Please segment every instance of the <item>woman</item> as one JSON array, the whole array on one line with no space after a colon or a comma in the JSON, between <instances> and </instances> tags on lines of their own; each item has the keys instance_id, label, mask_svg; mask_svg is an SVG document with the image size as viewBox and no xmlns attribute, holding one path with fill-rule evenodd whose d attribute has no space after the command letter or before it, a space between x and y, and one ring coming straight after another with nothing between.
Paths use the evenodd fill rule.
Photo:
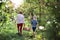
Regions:
<instances>
[{"instance_id":1,"label":"woman","mask_svg":"<svg viewBox=\"0 0 60 40\"><path fill-rule=\"evenodd\" d=\"M24 14L23 16L22 12L19 12L17 15L17 19L16 19L18 31L18 34L22 35L22 27L24 23Z\"/></svg>"}]
</instances>

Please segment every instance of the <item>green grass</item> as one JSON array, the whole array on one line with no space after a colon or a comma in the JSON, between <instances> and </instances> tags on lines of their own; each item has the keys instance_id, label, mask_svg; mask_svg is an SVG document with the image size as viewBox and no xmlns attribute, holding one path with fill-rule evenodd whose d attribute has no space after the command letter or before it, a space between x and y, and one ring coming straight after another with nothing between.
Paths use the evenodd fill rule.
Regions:
<instances>
[{"instance_id":1,"label":"green grass","mask_svg":"<svg viewBox=\"0 0 60 40\"><path fill-rule=\"evenodd\" d=\"M32 31L24 31L23 29L23 36L20 36L16 34L17 32L17 30L16 23L12 22L7 25L5 25L5 28L1 29L0 36L0 40L41 40L41 36L40 35L42 34L38 34L40 33L38 31L35 38L30 38L31 34L32 36Z\"/></svg>"}]
</instances>

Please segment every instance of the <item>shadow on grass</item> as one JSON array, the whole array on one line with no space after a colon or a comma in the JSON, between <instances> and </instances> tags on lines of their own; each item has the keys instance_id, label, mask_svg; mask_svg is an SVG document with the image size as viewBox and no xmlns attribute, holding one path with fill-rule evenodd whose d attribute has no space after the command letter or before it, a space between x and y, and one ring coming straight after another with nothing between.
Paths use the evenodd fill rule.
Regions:
<instances>
[{"instance_id":1,"label":"shadow on grass","mask_svg":"<svg viewBox=\"0 0 60 40\"><path fill-rule=\"evenodd\" d=\"M16 34L12 33L5 33L7 34L2 33L1 35L0 33L0 40L25 40L25 37L23 36L19 36L19 35L15 33Z\"/></svg>"},{"instance_id":2,"label":"shadow on grass","mask_svg":"<svg viewBox=\"0 0 60 40\"><path fill-rule=\"evenodd\" d=\"M14 32L7 31L5 32L0 32L0 40L38 40L36 39L40 40L40 36L39 38L37 34L36 38L35 38L31 37L33 38L29 37L33 34L27 31L23 31L23 36L20 36L13 31Z\"/></svg>"}]
</instances>

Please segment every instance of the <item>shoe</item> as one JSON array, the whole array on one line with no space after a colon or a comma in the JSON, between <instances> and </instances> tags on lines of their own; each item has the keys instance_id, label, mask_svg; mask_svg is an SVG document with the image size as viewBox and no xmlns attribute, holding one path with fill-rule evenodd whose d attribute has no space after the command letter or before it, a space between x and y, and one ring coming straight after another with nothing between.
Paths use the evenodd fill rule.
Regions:
<instances>
[{"instance_id":1,"label":"shoe","mask_svg":"<svg viewBox=\"0 0 60 40\"><path fill-rule=\"evenodd\" d=\"M22 34L18 34L21 36L22 36Z\"/></svg>"},{"instance_id":2,"label":"shoe","mask_svg":"<svg viewBox=\"0 0 60 40\"><path fill-rule=\"evenodd\" d=\"M32 38L33 38L33 34L32 36L29 37Z\"/></svg>"},{"instance_id":3,"label":"shoe","mask_svg":"<svg viewBox=\"0 0 60 40\"><path fill-rule=\"evenodd\" d=\"M18 34L19 36L19 33L15 33Z\"/></svg>"},{"instance_id":4,"label":"shoe","mask_svg":"<svg viewBox=\"0 0 60 40\"><path fill-rule=\"evenodd\" d=\"M31 37L30 35L30 38L34 38L36 37L32 35Z\"/></svg>"}]
</instances>

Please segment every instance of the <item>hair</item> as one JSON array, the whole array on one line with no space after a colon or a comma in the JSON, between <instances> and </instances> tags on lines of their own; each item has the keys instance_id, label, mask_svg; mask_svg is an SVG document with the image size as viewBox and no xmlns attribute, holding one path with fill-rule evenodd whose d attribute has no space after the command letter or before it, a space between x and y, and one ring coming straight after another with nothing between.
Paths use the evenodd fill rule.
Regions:
<instances>
[{"instance_id":1,"label":"hair","mask_svg":"<svg viewBox=\"0 0 60 40\"><path fill-rule=\"evenodd\" d=\"M20 14L22 14L21 10L19 13Z\"/></svg>"}]
</instances>

